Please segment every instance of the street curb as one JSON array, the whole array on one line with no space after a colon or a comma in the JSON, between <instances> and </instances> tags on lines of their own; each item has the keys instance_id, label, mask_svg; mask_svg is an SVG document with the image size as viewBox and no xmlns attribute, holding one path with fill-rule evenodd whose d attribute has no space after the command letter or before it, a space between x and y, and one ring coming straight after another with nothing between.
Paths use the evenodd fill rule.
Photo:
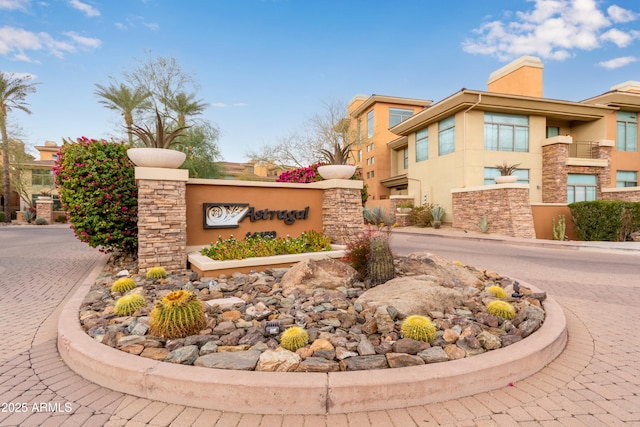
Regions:
<instances>
[{"instance_id":1,"label":"street curb","mask_svg":"<svg viewBox=\"0 0 640 427\"><path fill-rule=\"evenodd\" d=\"M327 373L280 373L213 369L160 362L129 354L94 341L81 328L78 315L82 301L104 266L101 261L91 272L63 308L58 324L58 350L65 363L78 374L88 380L110 389L157 401L215 410L260 414L312 414L343 413L391 409L444 401L500 388L530 376L555 359L563 350L567 341L566 317L558 303L549 298L543 302L547 317L540 329L527 338L508 347L471 357L453 361L412 367L376 370ZM536 287L520 282L536 291Z\"/></svg>"}]
</instances>

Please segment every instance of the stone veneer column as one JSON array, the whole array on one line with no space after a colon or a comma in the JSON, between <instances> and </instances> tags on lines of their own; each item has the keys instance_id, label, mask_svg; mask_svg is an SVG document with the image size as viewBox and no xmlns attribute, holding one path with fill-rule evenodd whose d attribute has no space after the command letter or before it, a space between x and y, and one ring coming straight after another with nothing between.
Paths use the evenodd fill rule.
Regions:
<instances>
[{"instance_id":1,"label":"stone veneer column","mask_svg":"<svg viewBox=\"0 0 640 427\"><path fill-rule=\"evenodd\" d=\"M169 272L176 272L187 268L186 235L186 183L188 179L188 171L175 169L136 167L135 174L138 190L138 268L140 273L144 274L149 268L159 266L163 267Z\"/></svg>"},{"instance_id":2,"label":"stone veneer column","mask_svg":"<svg viewBox=\"0 0 640 427\"><path fill-rule=\"evenodd\" d=\"M569 156L568 148L572 141L572 137L561 136L549 138L549 142L542 146L542 203L567 203L567 179L568 175L567 166L567 160Z\"/></svg>"},{"instance_id":3,"label":"stone veneer column","mask_svg":"<svg viewBox=\"0 0 640 427\"><path fill-rule=\"evenodd\" d=\"M322 204L323 218L323 226L325 234L331 237L332 241L339 244L345 244L354 237L361 234L364 230L364 224L361 191L363 185L363 181L351 180L339 180L334 179L317 182L323 189L323 200Z\"/></svg>"},{"instance_id":4,"label":"stone veneer column","mask_svg":"<svg viewBox=\"0 0 640 427\"><path fill-rule=\"evenodd\" d=\"M53 220L53 202L52 197L43 196L39 196L36 201L36 218L44 218L48 224L51 224Z\"/></svg>"},{"instance_id":5,"label":"stone veneer column","mask_svg":"<svg viewBox=\"0 0 640 427\"><path fill-rule=\"evenodd\" d=\"M524 238L536 238L529 193L529 186L525 184L505 184L452 190L453 218L453 227L468 230L478 230L478 221L486 216L489 222L488 233Z\"/></svg>"}]
</instances>

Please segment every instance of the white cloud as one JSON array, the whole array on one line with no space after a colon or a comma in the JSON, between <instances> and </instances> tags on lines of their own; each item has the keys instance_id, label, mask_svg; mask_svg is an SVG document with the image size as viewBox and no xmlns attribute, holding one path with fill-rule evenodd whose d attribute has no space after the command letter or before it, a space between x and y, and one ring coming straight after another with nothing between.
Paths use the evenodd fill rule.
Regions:
<instances>
[{"instance_id":1,"label":"white cloud","mask_svg":"<svg viewBox=\"0 0 640 427\"><path fill-rule=\"evenodd\" d=\"M79 0L68 0L68 3L74 8L84 13L88 16L91 17L100 16L100 11L92 6L88 4L84 3Z\"/></svg>"},{"instance_id":2,"label":"white cloud","mask_svg":"<svg viewBox=\"0 0 640 427\"><path fill-rule=\"evenodd\" d=\"M19 10L26 11L30 4L30 0L0 0L0 10Z\"/></svg>"},{"instance_id":3,"label":"white cloud","mask_svg":"<svg viewBox=\"0 0 640 427\"><path fill-rule=\"evenodd\" d=\"M82 36L74 32L66 32L65 35L69 37L75 42L80 45L91 48L96 48L100 47L102 43L101 40L94 38L90 38Z\"/></svg>"},{"instance_id":4,"label":"white cloud","mask_svg":"<svg viewBox=\"0 0 640 427\"><path fill-rule=\"evenodd\" d=\"M609 30L601 35L601 39L605 41L609 41L615 44L619 47L625 47L629 45L634 39L634 33L627 33L614 28L614 29Z\"/></svg>"},{"instance_id":5,"label":"white cloud","mask_svg":"<svg viewBox=\"0 0 640 427\"><path fill-rule=\"evenodd\" d=\"M36 79L36 75L29 73L8 72L3 72L1 73L7 77L23 79L34 80Z\"/></svg>"},{"instance_id":6,"label":"white cloud","mask_svg":"<svg viewBox=\"0 0 640 427\"><path fill-rule=\"evenodd\" d=\"M133 17L127 17L125 22L117 22L113 25L119 30L127 30L131 28L136 28L139 24L153 31L159 30L159 24L155 23L151 23L145 22L144 17L140 16L135 16Z\"/></svg>"},{"instance_id":7,"label":"white cloud","mask_svg":"<svg viewBox=\"0 0 640 427\"><path fill-rule=\"evenodd\" d=\"M598 64L600 66L607 69L616 69L638 61L638 58L631 56L621 57L612 59L607 61L603 61Z\"/></svg>"},{"instance_id":8,"label":"white cloud","mask_svg":"<svg viewBox=\"0 0 640 427\"><path fill-rule=\"evenodd\" d=\"M638 14L634 12L620 7L616 5L611 5L607 10L608 15L614 22L619 23L623 23L630 22L638 18Z\"/></svg>"},{"instance_id":9,"label":"white cloud","mask_svg":"<svg viewBox=\"0 0 640 427\"><path fill-rule=\"evenodd\" d=\"M22 29L7 26L0 28L0 56L9 56L14 60L26 62L36 62L25 52L30 51L45 51L52 55L61 58L68 53L72 53L77 51L78 46L89 48L98 48L101 44L100 40L80 36L75 33L71 32L64 34L70 39L66 40L56 39L49 34L44 32L36 33Z\"/></svg>"},{"instance_id":10,"label":"white cloud","mask_svg":"<svg viewBox=\"0 0 640 427\"><path fill-rule=\"evenodd\" d=\"M236 107L245 107L249 105L246 103L238 102L240 103L234 103L233 106Z\"/></svg>"},{"instance_id":11,"label":"white cloud","mask_svg":"<svg viewBox=\"0 0 640 427\"><path fill-rule=\"evenodd\" d=\"M591 50L601 47L602 42L613 42L619 47L626 47L638 36L636 31L625 31L612 27L612 22L629 22L638 16L634 13L616 6L608 7L606 16L599 8L596 0L533 0L534 6L532 10L505 14L511 21L496 20L484 23L478 28L474 30L475 38L466 40L463 44L463 50L469 53L495 56L501 60L509 60L522 55L535 55L547 59L562 60L574 56L576 50Z\"/></svg>"},{"instance_id":12,"label":"white cloud","mask_svg":"<svg viewBox=\"0 0 640 427\"><path fill-rule=\"evenodd\" d=\"M223 108L227 107L227 104L223 103L213 103L209 105L215 108Z\"/></svg>"}]
</instances>

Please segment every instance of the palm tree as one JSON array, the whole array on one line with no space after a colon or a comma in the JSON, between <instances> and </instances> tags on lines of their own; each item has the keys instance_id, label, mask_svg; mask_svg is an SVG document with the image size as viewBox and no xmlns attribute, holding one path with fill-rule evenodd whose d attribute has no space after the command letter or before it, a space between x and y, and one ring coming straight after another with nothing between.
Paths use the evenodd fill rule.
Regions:
<instances>
[{"instance_id":1,"label":"palm tree","mask_svg":"<svg viewBox=\"0 0 640 427\"><path fill-rule=\"evenodd\" d=\"M151 93L139 86L133 90L124 84L116 85L112 83L107 87L96 83L97 91L96 89L95 94L102 98L99 102L105 105L109 109L121 111L125 121L129 144L133 146L133 112L143 110L151 107L151 100L150 102Z\"/></svg>"},{"instance_id":2,"label":"palm tree","mask_svg":"<svg viewBox=\"0 0 640 427\"><path fill-rule=\"evenodd\" d=\"M11 194L10 177L9 146L9 140L7 132L7 114L14 109L20 110L30 114L31 112L27 106L25 99L27 95L36 91L36 83L29 82L30 77L18 77L14 75L6 75L0 71L0 132L2 140L3 165L4 197L3 209L4 211L4 222L11 222L10 207L10 198Z\"/></svg>"},{"instance_id":3,"label":"palm tree","mask_svg":"<svg viewBox=\"0 0 640 427\"><path fill-rule=\"evenodd\" d=\"M186 116L192 116L201 114L206 108L208 104L202 102L202 100L194 100L195 94L188 95L184 92L180 92L172 98L164 98L162 101L168 109L177 113L177 127L186 127Z\"/></svg>"}]
</instances>

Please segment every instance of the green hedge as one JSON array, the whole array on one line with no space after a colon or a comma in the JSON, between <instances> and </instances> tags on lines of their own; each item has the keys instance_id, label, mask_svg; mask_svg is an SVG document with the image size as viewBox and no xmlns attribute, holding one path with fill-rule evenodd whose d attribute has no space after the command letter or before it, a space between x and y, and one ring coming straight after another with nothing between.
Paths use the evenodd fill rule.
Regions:
<instances>
[{"instance_id":1,"label":"green hedge","mask_svg":"<svg viewBox=\"0 0 640 427\"><path fill-rule=\"evenodd\" d=\"M607 201L603 200L598 201L580 202L574 203L567 205L570 209L574 223L574 227L579 239L585 241L623 241L627 240L632 232L640 230L640 202Z\"/></svg>"}]
</instances>

